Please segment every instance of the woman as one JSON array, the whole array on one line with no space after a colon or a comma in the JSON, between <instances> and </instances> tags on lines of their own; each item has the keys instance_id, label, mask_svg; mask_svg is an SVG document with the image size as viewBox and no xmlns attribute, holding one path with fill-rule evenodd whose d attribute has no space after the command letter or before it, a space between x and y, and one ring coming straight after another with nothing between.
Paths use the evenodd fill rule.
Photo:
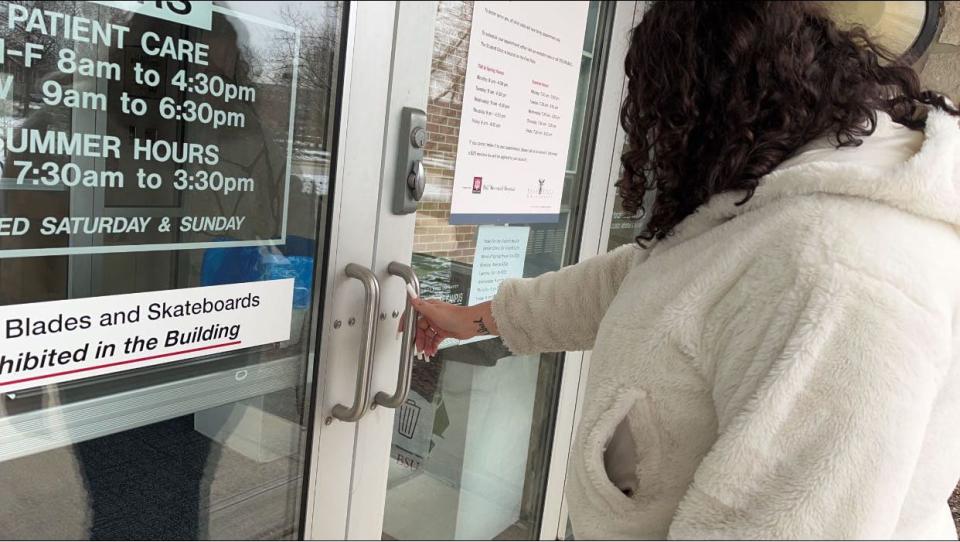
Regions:
<instances>
[{"instance_id":1,"label":"woman","mask_svg":"<svg viewBox=\"0 0 960 542\"><path fill-rule=\"evenodd\" d=\"M625 66L630 88L620 118L629 138L619 189L626 210L650 216L638 243L534 279L506 281L493 301L468 308L420 299L417 344L429 356L442 338L498 334L514 354L593 349L586 400L573 453L567 487L572 522L577 538L957 538L946 502L960 475L960 241L960 132L957 109L939 94L923 90L906 63L894 63L859 30L840 30L812 4L788 2L656 2L634 31Z\"/></svg>"}]
</instances>

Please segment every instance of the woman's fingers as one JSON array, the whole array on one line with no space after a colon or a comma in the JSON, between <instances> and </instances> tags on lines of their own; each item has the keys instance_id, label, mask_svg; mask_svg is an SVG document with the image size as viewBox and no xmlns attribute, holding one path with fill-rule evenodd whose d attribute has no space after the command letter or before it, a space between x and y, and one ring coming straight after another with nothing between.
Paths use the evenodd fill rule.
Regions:
<instances>
[{"instance_id":1,"label":"woman's fingers","mask_svg":"<svg viewBox=\"0 0 960 542\"><path fill-rule=\"evenodd\" d=\"M416 330L416 348L418 352L424 352L426 348L428 341L426 334L426 332L428 325L424 318L419 318L417 323Z\"/></svg>"},{"instance_id":2,"label":"woman's fingers","mask_svg":"<svg viewBox=\"0 0 960 542\"><path fill-rule=\"evenodd\" d=\"M451 337L451 334L441 329L429 329L425 334L426 338L428 339L425 353L430 356L435 356L439 349L439 346L442 342L444 340Z\"/></svg>"},{"instance_id":3,"label":"woman's fingers","mask_svg":"<svg viewBox=\"0 0 960 542\"><path fill-rule=\"evenodd\" d=\"M440 344L446 338L457 336L462 332L455 329L460 323L457 319L456 307L440 300L419 298L410 295L409 300L417 312L416 331L416 345L418 352L430 356L436 355Z\"/></svg>"},{"instance_id":4,"label":"woman's fingers","mask_svg":"<svg viewBox=\"0 0 960 542\"><path fill-rule=\"evenodd\" d=\"M437 353L439 345L443 340L451 336L451 334L435 325L429 318L420 315L417 321L416 328L416 341L417 351L431 357Z\"/></svg>"},{"instance_id":5,"label":"woman's fingers","mask_svg":"<svg viewBox=\"0 0 960 542\"><path fill-rule=\"evenodd\" d=\"M429 319L422 315L418 315L416 326L416 341L417 351L421 353L425 353L429 354L431 344L436 333L436 329L432 324Z\"/></svg>"},{"instance_id":6,"label":"woman's fingers","mask_svg":"<svg viewBox=\"0 0 960 542\"><path fill-rule=\"evenodd\" d=\"M430 327L431 324L428 318L421 314L418 314L418 317L416 327L424 330Z\"/></svg>"},{"instance_id":7,"label":"woman's fingers","mask_svg":"<svg viewBox=\"0 0 960 542\"><path fill-rule=\"evenodd\" d=\"M425 300L418 298L411 298L411 302L415 308L420 314L429 318L436 319L439 315L437 312L437 304L430 302L433 300Z\"/></svg>"},{"instance_id":8,"label":"woman's fingers","mask_svg":"<svg viewBox=\"0 0 960 542\"><path fill-rule=\"evenodd\" d=\"M428 352L430 356L434 356L437 352L440 344L443 340L447 338L446 333L440 332L433 336Z\"/></svg>"}]
</instances>

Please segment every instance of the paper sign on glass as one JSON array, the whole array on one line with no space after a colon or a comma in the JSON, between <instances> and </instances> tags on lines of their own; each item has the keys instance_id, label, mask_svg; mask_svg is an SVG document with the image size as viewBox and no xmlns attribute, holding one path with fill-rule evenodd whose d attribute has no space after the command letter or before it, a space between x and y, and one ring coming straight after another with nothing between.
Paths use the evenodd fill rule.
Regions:
<instances>
[{"instance_id":1,"label":"paper sign on glass","mask_svg":"<svg viewBox=\"0 0 960 542\"><path fill-rule=\"evenodd\" d=\"M286 340L290 337L294 278L203 287L3 306L0 312L0 393L136 369Z\"/></svg>"},{"instance_id":2,"label":"paper sign on glass","mask_svg":"<svg viewBox=\"0 0 960 542\"><path fill-rule=\"evenodd\" d=\"M588 2L567 2L558 10L545 10L542 2L498 2L475 2L466 71L450 217L450 224L546 223L558 222L577 90Z\"/></svg>"},{"instance_id":3,"label":"paper sign on glass","mask_svg":"<svg viewBox=\"0 0 960 542\"><path fill-rule=\"evenodd\" d=\"M503 281L512 278L519 278L523 276L527 247L530 231L530 227L480 226L478 230L477 245L472 270L468 305L473 305L493 299ZM463 340L457 344L466 344L490 338L489 336L479 336Z\"/></svg>"}]
</instances>

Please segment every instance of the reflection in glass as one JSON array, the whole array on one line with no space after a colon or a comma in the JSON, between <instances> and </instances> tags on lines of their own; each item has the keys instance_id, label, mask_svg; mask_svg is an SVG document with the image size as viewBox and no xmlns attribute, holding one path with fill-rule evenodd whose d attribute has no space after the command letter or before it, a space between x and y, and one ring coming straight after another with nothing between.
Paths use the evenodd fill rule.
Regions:
<instances>
[{"instance_id":1,"label":"reflection in glass","mask_svg":"<svg viewBox=\"0 0 960 542\"><path fill-rule=\"evenodd\" d=\"M44 236L34 229L24 236L0 236L0 305L294 277L296 283L290 340L230 354L201 358L3 395L0 402L0 530L6 538L90 539L277 539L298 537L310 393L307 383L312 361L308 332L314 307L313 271L323 263L326 218L343 4L336 2L217 2L210 31L88 2L0 2L0 14L20 9L62 14L127 28L124 47L76 40L28 27L24 20L1 30L7 53L39 43L40 59L27 66L24 57L6 54L3 72L13 78L8 99L0 101L1 168L0 203L3 217L78 219L147 217L154 218L244 218L242 225L224 231L208 220L163 232L83 231ZM98 157L22 146L31 133L89 134L119 141L121 152ZM103 180L107 171L123 176L123 185L89 186L53 182L44 167L23 169L23 162L92 172ZM150 53L146 36L210 47L206 63ZM51 99L50 87L105 97L106 107L71 106ZM58 61L67 49L104 67L101 77L67 72ZM10 256L12 250L123 247L92 254ZM167 145L201 157L180 162L157 157ZM121 96L146 103L146 113L134 116L120 108ZM160 74L157 85L139 84L134 73L145 68ZM153 173L163 180L158 188L140 187L139 174ZM253 241L251 247L216 247L222 241ZM203 243L202 248L181 249L185 243ZM153 243L156 250L129 251Z\"/></svg>"},{"instance_id":2,"label":"reflection in glass","mask_svg":"<svg viewBox=\"0 0 960 542\"><path fill-rule=\"evenodd\" d=\"M870 36L897 56L905 55L909 51L915 60L922 54L922 50L910 50L917 43L926 27L925 23L928 17L937 17L933 3L924 1L873 1L834 1L822 3L832 17L843 26L860 25L866 29ZM935 23L929 31L937 29Z\"/></svg>"},{"instance_id":3,"label":"reflection in glass","mask_svg":"<svg viewBox=\"0 0 960 542\"><path fill-rule=\"evenodd\" d=\"M430 363L415 362L410 396L395 418L383 536L387 539L529 539L538 537L562 365L562 355L512 356L498 338L463 344L448 340ZM428 139L424 157L428 183L416 217L413 263L420 279L422 295L460 304L468 304L478 232L478 226L449 224L450 203L458 144L464 81L474 2L442 1L437 7L427 111ZM600 64L594 56L597 41L604 39L603 4L591 1L585 37L560 219L558 224L509 224L530 228L523 273L527 278L558 269L575 258L573 243L590 154L582 149L593 125L591 110Z\"/></svg>"},{"instance_id":4,"label":"reflection in glass","mask_svg":"<svg viewBox=\"0 0 960 542\"><path fill-rule=\"evenodd\" d=\"M608 252L625 244L636 243L638 237L642 232L649 216L642 214L637 216L622 210L622 198L617 194L614 203L607 247ZM650 191L645 195L644 204L644 209L648 211L653 207L656 191Z\"/></svg>"}]
</instances>

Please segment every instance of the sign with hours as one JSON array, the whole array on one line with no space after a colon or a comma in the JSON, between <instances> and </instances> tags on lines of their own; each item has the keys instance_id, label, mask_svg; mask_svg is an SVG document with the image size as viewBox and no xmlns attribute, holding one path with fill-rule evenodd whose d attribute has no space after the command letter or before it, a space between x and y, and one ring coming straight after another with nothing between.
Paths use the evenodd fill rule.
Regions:
<instances>
[{"instance_id":1,"label":"sign with hours","mask_svg":"<svg viewBox=\"0 0 960 542\"><path fill-rule=\"evenodd\" d=\"M561 203L582 58L583 37L588 15L588 2L569 2L562 5L563 16L545 16L542 2L502 1L474 2L468 53L464 78L463 102L451 199L450 224L557 223L560 219Z\"/></svg>"},{"instance_id":2,"label":"sign with hours","mask_svg":"<svg viewBox=\"0 0 960 542\"><path fill-rule=\"evenodd\" d=\"M297 53L280 62L259 56L272 42L283 41L296 53L300 37L295 28L208 2L170 1L144 2L113 1L93 2L54 1L4 5L0 44L0 151L2 210L0 214L0 258L276 244L285 243L298 71Z\"/></svg>"}]
</instances>

